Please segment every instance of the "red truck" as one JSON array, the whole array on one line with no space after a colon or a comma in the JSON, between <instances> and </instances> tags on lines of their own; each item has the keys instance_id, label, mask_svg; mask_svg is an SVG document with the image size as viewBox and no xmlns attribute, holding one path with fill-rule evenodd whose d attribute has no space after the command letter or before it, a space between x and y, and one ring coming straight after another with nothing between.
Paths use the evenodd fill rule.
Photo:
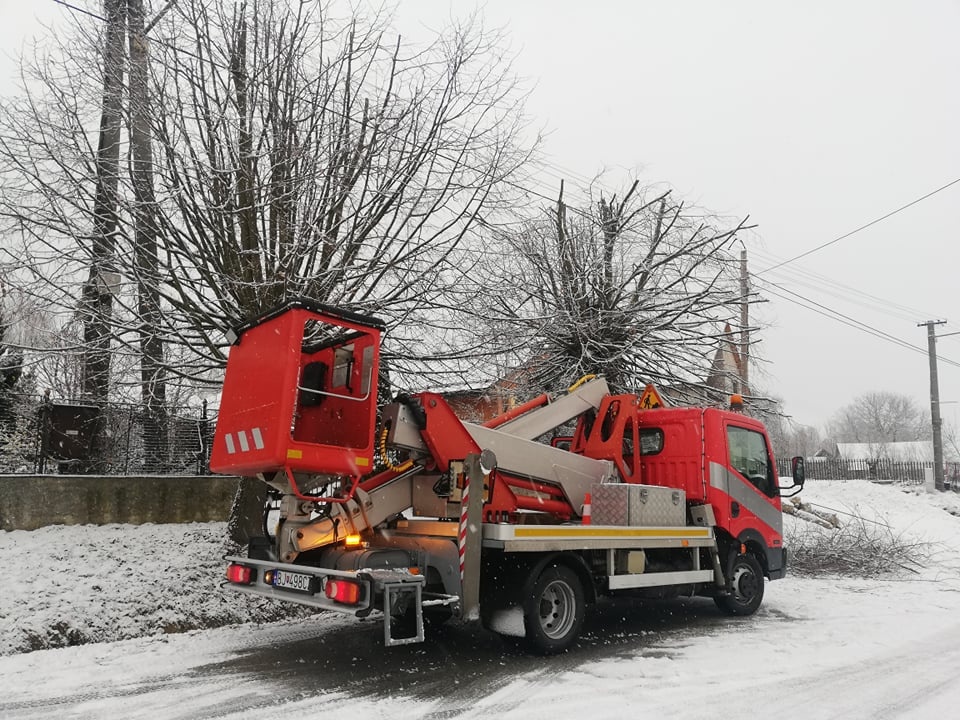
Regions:
<instances>
[{"instance_id":1,"label":"red truck","mask_svg":"<svg viewBox=\"0 0 960 720\"><path fill-rule=\"evenodd\" d=\"M213 471L261 478L276 497L264 537L251 542L246 556L229 556L226 588L382 621L387 646L423 641L425 624L451 619L480 620L494 632L523 635L534 652L561 652L577 640L587 608L603 596L704 594L731 615L753 614L763 599L764 579L782 578L786 568L779 481L770 442L762 423L741 413L705 407L665 407L653 388L640 395L611 395L603 378L586 379L558 397L541 396L483 424L464 422L440 394L420 393L377 406L382 321L297 298L234 329L211 460ZM793 490L803 486L803 458L793 459Z\"/></svg>"}]
</instances>

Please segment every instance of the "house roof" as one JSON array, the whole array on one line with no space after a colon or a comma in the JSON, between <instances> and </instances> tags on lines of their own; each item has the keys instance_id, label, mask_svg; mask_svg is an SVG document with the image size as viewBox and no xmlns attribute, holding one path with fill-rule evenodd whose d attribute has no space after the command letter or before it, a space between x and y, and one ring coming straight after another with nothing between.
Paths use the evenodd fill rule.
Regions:
<instances>
[{"instance_id":1,"label":"house roof","mask_svg":"<svg viewBox=\"0 0 960 720\"><path fill-rule=\"evenodd\" d=\"M736 392L749 395L749 389L742 384L744 359L739 350L739 345L732 340L733 334L731 327L728 322L724 328L724 335L725 339L715 353L705 384L725 392Z\"/></svg>"}]
</instances>

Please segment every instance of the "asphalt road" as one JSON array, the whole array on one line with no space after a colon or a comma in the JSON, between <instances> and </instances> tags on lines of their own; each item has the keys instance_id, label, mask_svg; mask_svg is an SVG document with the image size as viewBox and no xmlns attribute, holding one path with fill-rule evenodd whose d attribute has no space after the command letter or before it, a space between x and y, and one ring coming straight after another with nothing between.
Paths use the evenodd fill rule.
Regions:
<instances>
[{"instance_id":1,"label":"asphalt road","mask_svg":"<svg viewBox=\"0 0 960 720\"><path fill-rule=\"evenodd\" d=\"M589 615L581 642L567 654L546 658L527 655L520 645L470 625L452 625L433 630L424 644L384 648L381 624L328 615L287 623L242 626L0 657L0 718L13 720L78 719L311 718L474 720L478 718L612 720L625 717L697 720L701 718L774 716L781 720L885 718L912 720L953 718L960 701L960 587L952 582L884 582L819 580L787 582L754 617L733 619L723 616L709 600L606 602Z\"/></svg>"},{"instance_id":2,"label":"asphalt road","mask_svg":"<svg viewBox=\"0 0 960 720\"><path fill-rule=\"evenodd\" d=\"M547 658L527 654L520 640L503 638L473 625L453 623L429 630L424 644L384 648L381 625L337 618L330 622L265 626L251 636L248 628L223 629L170 637L167 644L184 647L158 653L155 644L142 640L40 652L63 666L49 669L46 688L33 698L14 692L0 696L0 717L8 719L65 718L167 718L260 717L291 701L304 702L316 697L318 710L335 697L338 704L364 701L388 705L399 697L408 710L420 701L434 709L415 717L452 719L521 676L552 678L591 661L621 656L662 658L681 651L695 636L723 631L728 621L707 599L665 602L607 601L588 615L582 638L571 652Z\"/></svg>"}]
</instances>

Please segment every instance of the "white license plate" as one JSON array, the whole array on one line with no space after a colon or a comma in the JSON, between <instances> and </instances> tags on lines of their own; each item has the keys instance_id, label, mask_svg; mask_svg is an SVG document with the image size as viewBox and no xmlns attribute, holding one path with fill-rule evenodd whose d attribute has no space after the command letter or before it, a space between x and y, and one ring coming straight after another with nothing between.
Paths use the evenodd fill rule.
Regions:
<instances>
[{"instance_id":1,"label":"white license plate","mask_svg":"<svg viewBox=\"0 0 960 720\"><path fill-rule=\"evenodd\" d=\"M273 585L279 588L304 592L312 592L312 576L308 575L279 570L274 573Z\"/></svg>"}]
</instances>

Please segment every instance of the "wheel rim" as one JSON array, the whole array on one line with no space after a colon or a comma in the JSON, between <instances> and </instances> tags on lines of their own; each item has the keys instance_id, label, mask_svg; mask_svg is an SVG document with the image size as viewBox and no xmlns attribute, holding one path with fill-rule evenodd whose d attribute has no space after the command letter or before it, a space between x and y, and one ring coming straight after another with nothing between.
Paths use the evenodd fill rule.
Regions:
<instances>
[{"instance_id":1,"label":"wheel rim","mask_svg":"<svg viewBox=\"0 0 960 720\"><path fill-rule=\"evenodd\" d=\"M758 592L758 579L756 575L749 566L743 565L738 565L735 570L733 580L734 597L738 603L745 605L749 604L756 596Z\"/></svg>"},{"instance_id":2,"label":"wheel rim","mask_svg":"<svg viewBox=\"0 0 960 720\"><path fill-rule=\"evenodd\" d=\"M545 587L540 598L539 609L539 622L544 635L552 639L563 638L570 630L575 622L576 614L576 601L573 589L566 583L555 579Z\"/></svg>"}]
</instances>

